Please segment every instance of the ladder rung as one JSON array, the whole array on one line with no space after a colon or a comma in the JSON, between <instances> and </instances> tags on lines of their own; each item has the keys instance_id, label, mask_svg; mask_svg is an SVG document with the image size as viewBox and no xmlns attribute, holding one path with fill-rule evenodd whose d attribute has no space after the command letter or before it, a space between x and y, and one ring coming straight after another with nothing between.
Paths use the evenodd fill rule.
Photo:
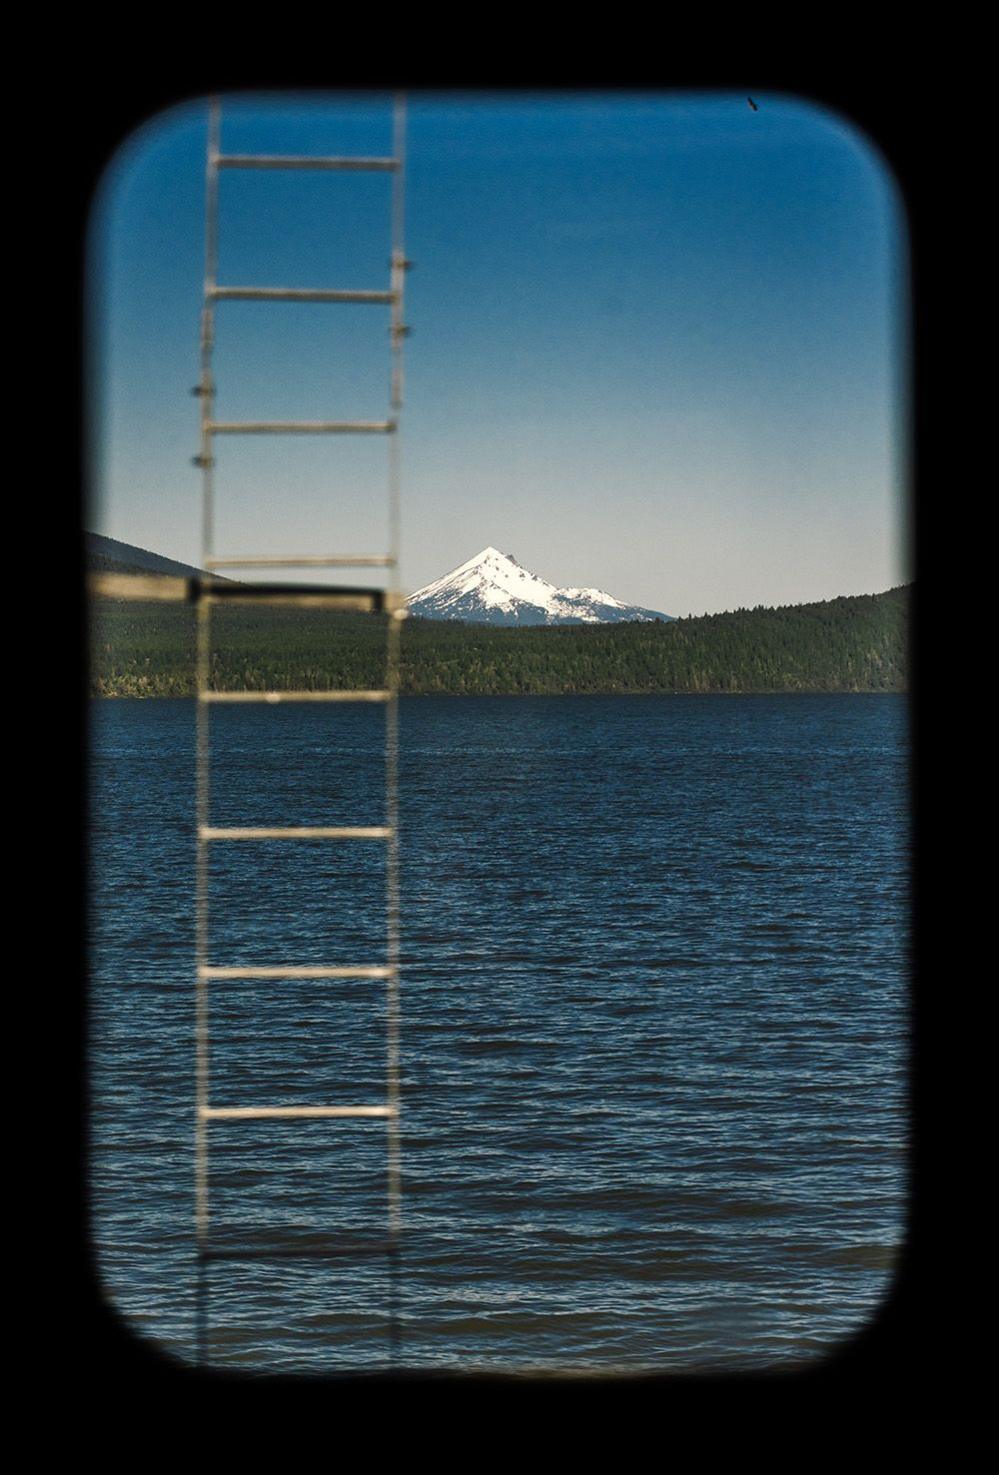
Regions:
<instances>
[{"instance_id":1,"label":"ladder rung","mask_svg":"<svg viewBox=\"0 0 999 1475\"><path fill-rule=\"evenodd\" d=\"M390 433L395 430L395 421L333 421L209 422L203 428L210 434L308 434Z\"/></svg>"},{"instance_id":2,"label":"ladder rung","mask_svg":"<svg viewBox=\"0 0 999 1475\"><path fill-rule=\"evenodd\" d=\"M397 970L391 966L369 965L319 967L303 966L260 966L232 967L203 965L198 968L198 976L203 979L293 978L299 979L352 978L378 979L393 977Z\"/></svg>"},{"instance_id":3,"label":"ladder rung","mask_svg":"<svg viewBox=\"0 0 999 1475\"><path fill-rule=\"evenodd\" d=\"M390 827L249 827L227 828L200 827L199 838L206 841L229 840L314 839L387 839L393 834Z\"/></svg>"},{"instance_id":4,"label":"ladder rung","mask_svg":"<svg viewBox=\"0 0 999 1475\"><path fill-rule=\"evenodd\" d=\"M390 690L271 691L225 691L203 690L198 693L199 700L207 702L264 702L268 703L325 701L362 702L384 702L389 700L392 694Z\"/></svg>"},{"instance_id":5,"label":"ladder rung","mask_svg":"<svg viewBox=\"0 0 999 1475\"><path fill-rule=\"evenodd\" d=\"M191 579L167 575L138 575L94 572L87 575L87 588L91 596L149 601L189 601L192 597L197 582Z\"/></svg>"},{"instance_id":6,"label":"ladder rung","mask_svg":"<svg viewBox=\"0 0 999 1475\"><path fill-rule=\"evenodd\" d=\"M286 583L251 583L240 581L215 582L209 579L201 584L198 597L209 603L269 603L382 612L401 602L392 592L379 588L352 586L325 587L321 585Z\"/></svg>"},{"instance_id":7,"label":"ladder rung","mask_svg":"<svg viewBox=\"0 0 999 1475\"><path fill-rule=\"evenodd\" d=\"M295 556L256 556L221 558L205 558L204 563L207 569L227 567L235 568L248 567L395 567L395 559L390 555L373 555L360 554L337 556L315 556L311 555Z\"/></svg>"},{"instance_id":8,"label":"ladder rung","mask_svg":"<svg viewBox=\"0 0 999 1475\"><path fill-rule=\"evenodd\" d=\"M263 1107L203 1107L199 1109L200 1118L207 1120L280 1119L373 1118L387 1118L397 1115L396 1109L386 1105L365 1106L285 1106Z\"/></svg>"},{"instance_id":9,"label":"ladder rung","mask_svg":"<svg viewBox=\"0 0 999 1475\"><path fill-rule=\"evenodd\" d=\"M281 1243L262 1243L256 1246L251 1241L242 1244L221 1239L197 1244L197 1254L200 1260L294 1258L331 1258L370 1254L397 1254L400 1242L397 1237L369 1240L336 1240L309 1238L304 1236L299 1240L291 1239Z\"/></svg>"},{"instance_id":10,"label":"ladder rung","mask_svg":"<svg viewBox=\"0 0 999 1475\"><path fill-rule=\"evenodd\" d=\"M373 171L390 172L398 169L398 160L390 157L369 157L250 155L216 155L213 161L217 168L275 169L308 169L354 171Z\"/></svg>"},{"instance_id":11,"label":"ladder rung","mask_svg":"<svg viewBox=\"0 0 999 1475\"><path fill-rule=\"evenodd\" d=\"M391 304L398 300L398 294L392 291L380 290L298 289L291 288L236 287L217 286L207 289L206 296L214 300L289 301L328 303L354 303Z\"/></svg>"}]
</instances>

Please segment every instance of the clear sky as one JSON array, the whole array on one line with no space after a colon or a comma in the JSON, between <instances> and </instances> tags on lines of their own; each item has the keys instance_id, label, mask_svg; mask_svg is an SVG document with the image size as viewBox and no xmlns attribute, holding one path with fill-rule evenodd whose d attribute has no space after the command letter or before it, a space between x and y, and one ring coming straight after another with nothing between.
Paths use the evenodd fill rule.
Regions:
<instances>
[{"instance_id":1,"label":"clear sky","mask_svg":"<svg viewBox=\"0 0 999 1475\"><path fill-rule=\"evenodd\" d=\"M732 94L528 93L410 96L406 203L407 287L406 403L403 411L402 585L414 591L491 543L557 585L599 586L622 600L681 615L875 592L905 582L906 249L904 212L886 162L849 122L800 97ZM106 172L92 209L90 265L94 530L189 563L199 563L198 401L188 393L198 378L207 105L189 103L155 117L125 142ZM217 554L384 551L386 442L383 437L227 437L217 440ZM218 418L386 418L389 310L380 306L219 303L215 360ZM224 171L220 180L220 283L387 289L390 175ZM223 152L390 154L391 99L319 95L223 98Z\"/></svg>"}]
</instances>

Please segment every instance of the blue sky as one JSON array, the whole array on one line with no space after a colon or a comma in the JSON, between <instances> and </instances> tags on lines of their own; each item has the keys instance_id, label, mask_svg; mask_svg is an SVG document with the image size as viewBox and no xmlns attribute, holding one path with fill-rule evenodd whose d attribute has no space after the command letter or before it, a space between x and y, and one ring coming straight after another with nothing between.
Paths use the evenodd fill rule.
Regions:
<instances>
[{"instance_id":1,"label":"blue sky","mask_svg":"<svg viewBox=\"0 0 999 1475\"><path fill-rule=\"evenodd\" d=\"M403 418L402 585L412 591L492 543L554 583L602 587L619 598L678 615L875 592L905 581L906 253L904 214L886 163L851 123L800 97L725 94L416 94L409 99L407 193L407 383ZM189 103L149 120L112 159L93 204L89 255L94 530L191 563L200 561L196 378L203 267L205 103ZM382 437L227 437L219 441L217 553L377 552L386 546L385 443ZM388 309L374 306L220 303L215 360L219 418L383 418L387 413ZM220 182L220 282L241 285L387 288L390 175L224 171ZM389 97L225 97L221 138L224 152L390 153Z\"/></svg>"}]
</instances>

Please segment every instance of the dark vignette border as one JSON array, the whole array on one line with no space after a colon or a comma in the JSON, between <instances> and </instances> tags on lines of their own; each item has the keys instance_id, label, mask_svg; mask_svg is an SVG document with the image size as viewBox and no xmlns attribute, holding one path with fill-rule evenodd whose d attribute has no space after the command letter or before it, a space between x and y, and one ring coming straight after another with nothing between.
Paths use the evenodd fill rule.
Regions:
<instances>
[{"instance_id":1,"label":"dark vignette border","mask_svg":"<svg viewBox=\"0 0 999 1475\"><path fill-rule=\"evenodd\" d=\"M126 1392L226 1392L229 1387L298 1389L330 1399L337 1385L438 1383L472 1391L484 1386L538 1391L556 1401L566 1388L589 1394L633 1389L654 1394L657 1411L696 1405L724 1406L733 1392L753 1400L761 1414L787 1393L798 1404L802 1394L884 1396L891 1390L913 1396L918 1385L940 1373L941 1344L935 1340L942 1277L931 1256L937 1217L931 1202L930 1161L937 1143L929 1091L929 1046L943 1020L928 996L928 925L922 906L926 865L922 842L928 813L922 739L927 717L924 683L924 551L933 544L925 495L935 460L930 423L930 346L939 327L933 287L934 245L942 224L935 216L933 179L941 144L929 141L933 122L924 73L907 69L901 55L881 55L824 76L811 61L783 67L761 62L759 49L742 65L649 66L635 45L623 66L571 66L519 59L507 68L381 66L364 68L362 48L334 47L327 54L351 59L321 72L304 66L178 67L168 81L155 81L147 66L108 74L108 86L89 84L72 113L74 156L69 172L70 221L62 223L63 241L76 248L65 277L76 291L65 321L73 324L76 419L76 517L61 518L54 529L70 625L76 623L78 764L66 774L77 786L67 811L79 815L75 904L64 915L74 926L79 964L70 1006L60 1005L71 1020L62 1077L71 1086L63 1107L76 1129L61 1137L69 1147L62 1182L72 1186L68 1202L55 1209L58 1261L70 1270L68 1292L75 1311L70 1339L60 1338L59 1354L67 1380L113 1389L116 1404ZM83 538L88 489L86 404L88 361L85 337L86 241L92 198L104 168L122 141L151 116L184 101L227 90L393 90L477 90L654 91L671 89L795 94L836 111L865 132L894 175L908 217L910 302L908 388L908 472L915 588L912 613L913 836L910 1210L908 1236L891 1294L874 1321L839 1351L800 1372L719 1376L675 1375L571 1379L473 1374L371 1374L361 1377L245 1379L187 1369L130 1335L101 1299L87 1238L86 925L86 770L87 654Z\"/></svg>"}]
</instances>

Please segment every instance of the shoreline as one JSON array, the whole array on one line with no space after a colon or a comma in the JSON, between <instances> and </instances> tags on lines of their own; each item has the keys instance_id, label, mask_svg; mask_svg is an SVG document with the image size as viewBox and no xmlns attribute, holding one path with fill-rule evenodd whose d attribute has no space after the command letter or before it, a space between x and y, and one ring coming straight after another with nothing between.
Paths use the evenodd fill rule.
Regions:
<instances>
[{"instance_id":1,"label":"shoreline","mask_svg":"<svg viewBox=\"0 0 999 1475\"><path fill-rule=\"evenodd\" d=\"M524 698L557 698L561 699L618 698L750 697L863 696L911 696L910 688L841 688L723 690L697 691L663 691L657 690L564 692L399 692L399 700L429 698L449 700ZM196 693L155 693L92 692L88 694L88 701L114 701L125 700L154 701L158 700L197 701Z\"/></svg>"}]
</instances>

